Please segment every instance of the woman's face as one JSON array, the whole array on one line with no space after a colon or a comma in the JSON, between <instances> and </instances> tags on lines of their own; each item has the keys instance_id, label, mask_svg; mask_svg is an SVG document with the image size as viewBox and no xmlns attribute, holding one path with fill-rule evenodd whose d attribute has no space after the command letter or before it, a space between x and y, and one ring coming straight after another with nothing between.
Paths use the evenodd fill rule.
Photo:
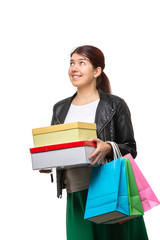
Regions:
<instances>
[{"instance_id":1,"label":"woman's face","mask_svg":"<svg viewBox=\"0 0 160 240\"><path fill-rule=\"evenodd\" d=\"M72 83L75 87L85 87L92 84L95 84L95 79L99 76L101 72L101 68L99 67L95 69L87 57L74 53L71 58L70 62L70 66L68 72L70 79Z\"/></svg>"}]
</instances>

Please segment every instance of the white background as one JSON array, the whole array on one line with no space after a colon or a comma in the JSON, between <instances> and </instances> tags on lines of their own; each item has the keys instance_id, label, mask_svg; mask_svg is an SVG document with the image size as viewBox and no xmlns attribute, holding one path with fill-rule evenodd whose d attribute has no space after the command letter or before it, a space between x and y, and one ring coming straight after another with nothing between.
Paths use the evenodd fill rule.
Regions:
<instances>
[{"instance_id":1,"label":"white background","mask_svg":"<svg viewBox=\"0 0 160 240\"><path fill-rule=\"evenodd\" d=\"M0 177L0 215L1 225L0 238L4 240L15 239L19 240L38 239L65 239L65 221L66 193L63 194L63 200L56 199L56 184L50 184L50 176L32 170L29 148L33 147L32 128L50 126L53 105L58 101L73 94L76 90L70 83L67 72L69 65L69 54L75 47L85 44L90 44L98 47L104 52L106 59L106 66L105 71L111 82L113 93L125 99L131 111L138 151L137 162L159 199L160 199L160 175L159 171L160 163L160 157L158 153L159 146L160 124L159 103L160 99L159 90L160 73L159 69L160 59L160 44L159 28L160 16L159 1L154 0L150 1L134 0L91 1L87 0L75 1L71 0L65 1L32 0L20 1L0 0L0 79L1 83L0 92L0 110L1 114L0 121L1 150L0 155L1 166ZM160 214L159 206L145 214L145 220L150 240L159 240L159 224L157 220Z\"/></svg>"}]
</instances>

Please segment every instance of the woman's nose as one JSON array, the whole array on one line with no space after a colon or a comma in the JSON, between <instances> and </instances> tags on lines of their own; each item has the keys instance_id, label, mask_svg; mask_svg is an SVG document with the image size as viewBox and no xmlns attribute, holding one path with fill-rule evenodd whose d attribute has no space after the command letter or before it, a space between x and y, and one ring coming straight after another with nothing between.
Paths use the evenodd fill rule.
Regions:
<instances>
[{"instance_id":1,"label":"woman's nose","mask_svg":"<svg viewBox=\"0 0 160 240\"><path fill-rule=\"evenodd\" d=\"M77 64L74 64L72 67L72 71L74 72L78 71L78 67Z\"/></svg>"}]
</instances>

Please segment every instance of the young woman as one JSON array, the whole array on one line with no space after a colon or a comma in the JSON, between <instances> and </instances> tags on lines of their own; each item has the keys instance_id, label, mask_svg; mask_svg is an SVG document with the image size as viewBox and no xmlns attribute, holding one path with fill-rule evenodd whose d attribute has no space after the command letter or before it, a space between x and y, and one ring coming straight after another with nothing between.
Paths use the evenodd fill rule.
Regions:
<instances>
[{"instance_id":1,"label":"young woman","mask_svg":"<svg viewBox=\"0 0 160 240\"><path fill-rule=\"evenodd\" d=\"M68 73L72 84L77 87L77 91L73 96L63 100L54 105L53 111L52 124L59 124L78 121L96 123L97 125L97 138L90 139L97 143L97 147L93 154L89 157L94 159L91 164L99 163L99 164L109 161L113 159L111 145L106 141L112 141L117 143L122 154L124 155L130 152L135 159L137 154L136 149L136 144L129 110L124 100L111 94L111 89L109 81L104 72L105 64L104 56L100 49L88 45L87 45L76 48L71 54L70 65ZM92 167L85 167L62 170L57 170L57 191L58 197L62 197L62 189L67 188L67 212L66 216L67 232L67 240L146 240L148 239L143 217L136 218L122 224L112 224L108 225L102 224L97 224L84 220L84 216L85 206L89 184L90 175Z\"/></svg>"}]
</instances>

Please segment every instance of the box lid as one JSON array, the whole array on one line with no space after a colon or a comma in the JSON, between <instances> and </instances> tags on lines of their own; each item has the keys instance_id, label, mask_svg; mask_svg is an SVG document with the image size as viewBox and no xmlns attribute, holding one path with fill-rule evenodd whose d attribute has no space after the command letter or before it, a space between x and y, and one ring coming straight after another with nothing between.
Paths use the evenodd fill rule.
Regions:
<instances>
[{"instance_id":1,"label":"box lid","mask_svg":"<svg viewBox=\"0 0 160 240\"><path fill-rule=\"evenodd\" d=\"M32 148L30 149L30 153L35 153L49 151L62 149L69 148L77 147L86 146L91 146L96 147L96 143L92 141L77 141L75 142L66 143L51 145L38 147Z\"/></svg>"},{"instance_id":2,"label":"box lid","mask_svg":"<svg viewBox=\"0 0 160 240\"><path fill-rule=\"evenodd\" d=\"M96 130L96 124L94 123L78 122L72 122L74 123L69 123L54 125L48 127L44 127L32 129L32 134L35 135L47 133L61 131L66 130L79 128L80 129L85 129Z\"/></svg>"}]
</instances>

